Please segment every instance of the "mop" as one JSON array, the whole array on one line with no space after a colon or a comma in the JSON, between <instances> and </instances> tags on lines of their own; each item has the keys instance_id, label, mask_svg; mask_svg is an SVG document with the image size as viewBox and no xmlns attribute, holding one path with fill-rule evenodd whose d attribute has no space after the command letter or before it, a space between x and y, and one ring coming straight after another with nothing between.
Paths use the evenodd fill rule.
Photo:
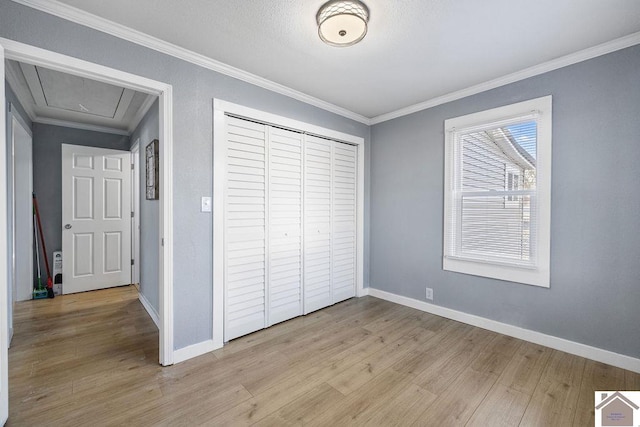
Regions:
<instances>
[{"instance_id":1,"label":"mop","mask_svg":"<svg viewBox=\"0 0 640 427\"><path fill-rule=\"evenodd\" d=\"M39 252L38 237L36 221L35 207L33 213L33 226L35 246L36 257L37 273L37 287L33 291L33 299L43 299L48 297L46 288L42 284Z\"/></svg>"},{"instance_id":2,"label":"mop","mask_svg":"<svg viewBox=\"0 0 640 427\"><path fill-rule=\"evenodd\" d=\"M50 270L44 237L42 228L42 224L41 219L39 213L38 205L35 192L32 193L33 197L33 204L41 243L44 256L45 264L46 268L47 276L46 290L48 298L54 298L53 285L53 281L51 275Z\"/></svg>"}]
</instances>

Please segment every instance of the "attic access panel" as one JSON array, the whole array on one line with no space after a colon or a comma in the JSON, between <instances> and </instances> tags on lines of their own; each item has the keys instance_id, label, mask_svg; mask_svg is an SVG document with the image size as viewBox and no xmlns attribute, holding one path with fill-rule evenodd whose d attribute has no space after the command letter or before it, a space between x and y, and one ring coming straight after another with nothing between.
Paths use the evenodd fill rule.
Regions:
<instances>
[{"instance_id":1,"label":"attic access panel","mask_svg":"<svg viewBox=\"0 0 640 427\"><path fill-rule=\"evenodd\" d=\"M121 119L129 105L135 92L131 90L105 83L44 68L20 63L23 73L37 105L117 120Z\"/></svg>"}]
</instances>

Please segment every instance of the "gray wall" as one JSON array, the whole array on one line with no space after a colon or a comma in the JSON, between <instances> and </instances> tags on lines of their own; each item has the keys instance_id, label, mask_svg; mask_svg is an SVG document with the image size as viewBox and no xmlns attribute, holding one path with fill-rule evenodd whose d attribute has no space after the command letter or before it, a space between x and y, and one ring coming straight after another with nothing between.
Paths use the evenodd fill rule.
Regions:
<instances>
[{"instance_id":1,"label":"gray wall","mask_svg":"<svg viewBox=\"0 0 640 427\"><path fill-rule=\"evenodd\" d=\"M38 202L44 237L51 267L52 252L62 248L62 185L61 144L79 145L122 150L128 150L130 144L128 136L119 135L34 123L33 128L33 183ZM41 265L43 277L47 277L43 259Z\"/></svg>"},{"instance_id":2,"label":"gray wall","mask_svg":"<svg viewBox=\"0 0 640 427\"><path fill-rule=\"evenodd\" d=\"M640 45L417 113L373 126L371 157L371 287L424 301L426 286L434 288L435 304L639 358L640 292L640 192L635 188L640 172ZM551 234L551 285L549 289L442 271L443 216L444 120L449 118L551 94L553 97L553 142Z\"/></svg>"},{"instance_id":3,"label":"gray wall","mask_svg":"<svg viewBox=\"0 0 640 427\"><path fill-rule=\"evenodd\" d=\"M140 182L140 261L140 291L159 314L159 279L158 275L159 239L159 216L160 208L158 200L146 200L145 192L146 184L146 168L145 147L153 140L159 138L159 103L157 100L152 106L131 136L131 146L140 138L139 152L140 156L139 170Z\"/></svg>"},{"instance_id":4,"label":"gray wall","mask_svg":"<svg viewBox=\"0 0 640 427\"><path fill-rule=\"evenodd\" d=\"M167 83L173 85L174 103L174 150L173 163L174 235L173 239L174 261L174 348L180 348L210 339L212 334L212 214L200 213L200 196L212 195L212 98L218 98L365 138L366 150L368 150L370 130L367 126L292 99L128 42L6 0L0 0L0 36L122 70ZM368 178L365 182L365 204L368 204ZM368 271L368 249L365 247L365 271ZM368 163L364 171L368 175ZM365 235L365 246L369 240Z\"/></svg>"}]
</instances>

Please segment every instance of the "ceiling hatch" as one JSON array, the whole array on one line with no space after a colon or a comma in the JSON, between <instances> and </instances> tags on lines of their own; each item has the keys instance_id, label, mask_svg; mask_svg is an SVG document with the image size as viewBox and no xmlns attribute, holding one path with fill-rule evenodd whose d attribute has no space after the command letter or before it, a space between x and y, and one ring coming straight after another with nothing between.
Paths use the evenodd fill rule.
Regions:
<instances>
[{"instance_id":1,"label":"ceiling hatch","mask_svg":"<svg viewBox=\"0 0 640 427\"><path fill-rule=\"evenodd\" d=\"M144 93L118 86L42 67L10 60L5 60L6 79L29 118L34 122L67 127L126 135L131 135L145 115L157 99L156 95Z\"/></svg>"},{"instance_id":2,"label":"ceiling hatch","mask_svg":"<svg viewBox=\"0 0 640 427\"><path fill-rule=\"evenodd\" d=\"M24 75L35 102L38 106L52 108L117 120L121 120L131 103L135 92L131 90L92 80L36 66L20 63Z\"/></svg>"}]
</instances>

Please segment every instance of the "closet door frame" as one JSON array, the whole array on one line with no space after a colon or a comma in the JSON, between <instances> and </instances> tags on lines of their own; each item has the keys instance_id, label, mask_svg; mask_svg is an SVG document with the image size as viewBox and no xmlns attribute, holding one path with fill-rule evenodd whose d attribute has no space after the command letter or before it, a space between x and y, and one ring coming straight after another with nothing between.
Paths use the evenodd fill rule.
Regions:
<instances>
[{"instance_id":1,"label":"closet door frame","mask_svg":"<svg viewBox=\"0 0 640 427\"><path fill-rule=\"evenodd\" d=\"M364 287L364 269L363 265L364 257L364 161L365 155L364 138L296 120L218 99L213 99L213 119L214 123L213 142L213 264L212 321L212 345L214 349L221 348L224 344L224 297L225 271L224 267L225 227L225 196L227 169L226 164L227 139L225 121L225 115L231 115L285 128L317 135L358 146L357 173L357 210L356 293L357 298L366 295Z\"/></svg>"}]
</instances>

